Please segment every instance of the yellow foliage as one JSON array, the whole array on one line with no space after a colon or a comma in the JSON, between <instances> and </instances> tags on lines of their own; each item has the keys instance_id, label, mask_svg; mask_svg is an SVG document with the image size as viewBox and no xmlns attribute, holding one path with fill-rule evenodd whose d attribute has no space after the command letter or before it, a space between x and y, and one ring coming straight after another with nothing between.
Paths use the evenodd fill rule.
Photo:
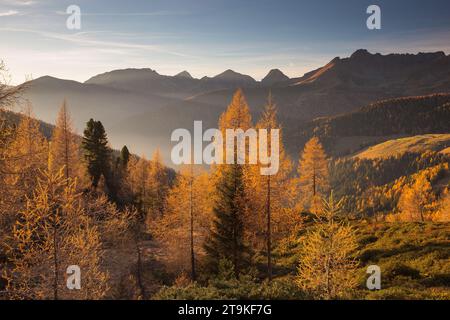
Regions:
<instances>
[{"instance_id":1,"label":"yellow foliage","mask_svg":"<svg viewBox=\"0 0 450 320\"><path fill-rule=\"evenodd\" d=\"M329 199L324 201L322 209L318 214L317 224L314 230L308 233L302 242L301 255L296 282L302 289L311 291L316 297L326 299L346 298L357 285L357 278L355 275L357 266L357 262L351 255L357 247L357 243L355 231L349 226L337 221L341 208L341 202L335 202L331 194Z\"/></svg>"},{"instance_id":2,"label":"yellow foliage","mask_svg":"<svg viewBox=\"0 0 450 320\"><path fill-rule=\"evenodd\" d=\"M196 260L204 255L203 248L203 244L212 226L213 220L212 208L214 201L214 187L211 182L207 173L194 174L193 166L184 167L178 175L174 186L169 190L167 198L167 205L164 214L153 221L150 227L153 234L162 245L168 254L168 267L173 270L180 272L180 271L191 272L192 262L192 255Z\"/></svg>"},{"instance_id":3,"label":"yellow foliage","mask_svg":"<svg viewBox=\"0 0 450 320\"><path fill-rule=\"evenodd\" d=\"M301 194L301 200L303 203L305 208L312 210L320 211L320 206L321 202L317 200L317 196L322 197L328 192L329 186L329 177L327 156L318 138L317 137L313 137L306 143L298 164L298 170L299 178L298 183Z\"/></svg>"},{"instance_id":4,"label":"yellow foliage","mask_svg":"<svg viewBox=\"0 0 450 320\"><path fill-rule=\"evenodd\" d=\"M13 230L11 249L11 257L12 269L8 276L8 293L12 298L27 299L98 299L104 297L108 288L107 283L108 275L100 270L100 264L103 253L98 230L91 219L86 213L83 207L80 194L76 194L76 184L71 180L65 179L62 171L54 173L46 171L38 181L31 198L27 200L26 208L21 212ZM80 267L82 274L81 290L69 290L66 286L65 276L67 267L71 265L76 265Z\"/></svg>"},{"instance_id":5,"label":"yellow foliage","mask_svg":"<svg viewBox=\"0 0 450 320\"><path fill-rule=\"evenodd\" d=\"M49 161L49 167L53 172L57 172L62 168L64 168L65 179L73 179L78 178L78 186L83 180L87 185L88 181L84 178L85 173L81 165L81 161L79 143L76 138L71 117L66 105L66 101L64 100L58 115L50 144Z\"/></svg>"},{"instance_id":6,"label":"yellow foliage","mask_svg":"<svg viewBox=\"0 0 450 320\"><path fill-rule=\"evenodd\" d=\"M433 196L431 184L427 178L424 174L417 176L415 183L411 186L405 187L401 195L399 202L400 215L399 218L402 221L425 221L426 216L429 211L429 204L433 201Z\"/></svg>"}]
</instances>

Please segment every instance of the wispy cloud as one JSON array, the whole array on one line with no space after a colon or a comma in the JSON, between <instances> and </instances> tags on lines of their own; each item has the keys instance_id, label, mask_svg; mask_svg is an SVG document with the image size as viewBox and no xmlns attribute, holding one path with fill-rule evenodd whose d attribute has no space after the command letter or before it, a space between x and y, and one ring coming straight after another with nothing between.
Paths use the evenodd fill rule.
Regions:
<instances>
[{"instance_id":1,"label":"wispy cloud","mask_svg":"<svg viewBox=\"0 0 450 320\"><path fill-rule=\"evenodd\" d=\"M0 0L0 4L8 5L13 6L29 6L33 5L37 3L37 1L31 0Z\"/></svg>"},{"instance_id":2,"label":"wispy cloud","mask_svg":"<svg viewBox=\"0 0 450 320\"><path fill-rule=\"evenodd\" d=\"M66 34L42 31L28 29L8 28L0 28L0 31L21 32L37 34L43 37L51 39L69 42L82 46L94 47L100 49L106 49L110 48L114 49L135 50L141 50L162 53L180 57L186 57L189 56L183 53L174 51L160 45L155 45L115 41L110 41L100 40L93 38L86 37L87 35L96 33L94 32L81 32L73 34Z\"/></svg>"},{"instance_id":3,"label":"wispy cloud","mask_svg":"<svg viewBox=\"0 0 450 320\"><path fill-rule=\"evenodd\" d=\"M12 16L19 15L20 13L19 11L15 10L7 10L9 11L1 12L0 13L0 17Z\"/></svg>"},{"instance_id":4,"label":"wispy cloud","mask_svg":"<svg viewBox=\"0 0 450 320\"><path fill-rule=\"evenodd\" d=\"M187 15L188 13L189 12L173 11L165 11L143 12L96 12L98 13L92 12L83 12L82 10L82 15L87 16L166 16ZM68 14L64 11L56 11L56 14L61 15L66 15Z\"/></svg>"}]
</instances>

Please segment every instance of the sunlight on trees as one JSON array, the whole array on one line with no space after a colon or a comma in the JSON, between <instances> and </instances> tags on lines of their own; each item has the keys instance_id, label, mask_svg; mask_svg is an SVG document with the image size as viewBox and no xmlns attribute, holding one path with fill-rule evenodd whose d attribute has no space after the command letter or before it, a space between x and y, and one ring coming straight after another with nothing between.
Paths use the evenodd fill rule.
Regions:
<instances>
[{"instance_id":1,"label":"sunlight on trees","mask_svg":"<svg viewBox=\"0 0 450 320\"><path fill-rule=\"evenodd\" d=\"M328 193L329 185L329 177L327 157L323 148L317 137L313 137L306 143L298 164L299 184L299 188L301 196L301 200L303 203L305 208L319 212L321 205L321 197Z\"/></svg>"},{"instance_id":2,"label":"sunlight on trees","mask_svg":"<svg viewBox=\"0 0 450 320\"><path fill-rule=\"evenodd\" d=\"M357 243L354 229L340 221L341 209L342 202L336 202L332 194L329 198L323 201L322 209L317 214L317 221L315 227L305 237L302 242L302 246L296 281L299 286L304 289L313 291L318 298L330 299L345 298L357 284L356 270L358 263L352 256L357 247Z\"/></svg>"}]
</instances>

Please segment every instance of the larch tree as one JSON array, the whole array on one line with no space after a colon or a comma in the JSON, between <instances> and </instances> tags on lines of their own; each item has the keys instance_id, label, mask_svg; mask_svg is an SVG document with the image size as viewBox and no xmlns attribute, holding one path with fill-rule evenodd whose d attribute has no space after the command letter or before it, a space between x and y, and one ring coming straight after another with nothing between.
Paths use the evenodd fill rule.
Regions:
<instances>
[{"instance_id":1,"label":"larch tree","mask_svg":"<svg viewBox=\"0 0 450 320\"><path fill-rule=\"evenodd\" d=\"M100 268L100 261L103 253L98 231L84 210L80 194L77 194L75 182L64 178L62 170L56 174L49 171L43 172L43 177L38 180L33 196L27 200L26 208L21 211L12 234L11 255L12 270L8 275L8 293L12 298L29 299L97 299L104 297L107 290L107 276ZM82 273L81 290L68 290L64 278L67 268L73 265L79 266Z\"/></svg>"},{"instance_id":2,"label":"larch tree","mask_svg":"<svg viewBox=\"0 0 450 320\"><path fill-rule=\"evenodd\" d=\"M235 164L228 164L218 165L214 171L214 179L216 187L216 200L213 207L214 219L214 223L209 236L205 244L205 248L207 255L207 265L211 271L217 273L221 260L229 260L233 266L235 276L239 276L242 271L249 261L248 250L244 237L244 221L247 209L246 200L246 194L244 184L244 170L246 170L246 165L236 164L237 156L237 148L235 143L233 152L235 160ZM219 128L224 134L227 129L241 129L244 131L252 127L250 111L242 91L238 90L234 95L231 102L226 111L221 116L219 122ZM226 145L223 154L225 156L227 152Z\"/></svg>"},{"instance_id":3,"label":"larch tree","mask_svg":"<svg viewBox=\"0 0 450 320\"><path fill-rule=\"evenodd\" d=\"M447 190L442 196L441 199L436 220L436 221L443 222L450 222L450 191Z\"/></svg>"},{"instance_id":4,"label":"larch tree","mask_svg":"<svg viewBox=\"0 0 450 320\"><path fill-rule=\"evenodd\" d=\"M424 174L420 174L416 179L412 186L406 186L403 191L400 197L399 201L398 206L400 210L400 219L403 221L425 221L425 215L427 212L427 207L432 201L434 197L433 196L432 187L430 182Z\"/></svg>"},{"instance_id":5,"label":"larch tree","mask_svg":"<svg viewBox=\"0 0 450 320\"><path fill-rule=\"evenodd\" d=\"M328 191L329 187L329 177L327 157L322 145L317 137L313 137L306 143L300 158L298 168L299 179L298 181L302 199L301 200L306 208L312 211L320 211L321 199Z\"/></svg>"},{"instance_id":6,"label":"larch tree","mask_svg":"<svg viewBox=\"0 0 450 320\"><path fill-rule=\"evenodd\" d=\"M167 198L167 205L164 215L160 218L154 221L152 229L154 235L170 254L169 264L171 268L178 272L190 272L192 282L197 279L197 262L200 256L204 256L203 245L211 226L212 212L213 187L210 181L208 173L196 173L192 165L183 168L177 176L174 186L169 191Z\"/></svg>"},{"instance_id":7,"label":"larch tree","mask_svg":"<svg viewBox=\"0 0 450 320\"><path fill-rule=\"evenodd\" d=\"M84 153L84 159L86 163L88 173L91 179L91 184L93 189L96 189L102 176L107 181L110 169L110 159L111 151L109 147L106 132L101 122L90 119L87 123L82 142L82 146Z\"/></svg>"},{"instance_id":8,"label":"larch tree","mask_svg":"<svg viewBox=\"0 0 450 320\"><path fill-rule=\"evenodd\" d=\"M11 159L10 156L18 156L13 151L12 155L10 146L14 139L14 126L7 119L6 111L11 110L19 100L24 87L23 85L15 86L11 86L8 79L10 79L6 66L0 59L0 255L4 255L6 239L9 237L12 226L15 220L15 215L18 209L15 205L17 204L17 190L14 186L9 185L7 180L11 181L11 175L15 175L16 171L11 171L10 160L18 160L16 159ZM4 282L0 274L0 291L3 291ZM3 269L3 265L6 261L0 263L0 269ZM16 185L18 181L14 180Z\"/></svg>"},{"instance_id":9,"label":"larch tree","mask_svg":"<svg viewBox=\"0 0 450 320\"><path fill-rule=\"evenodd\" d=\"M56 125L52 136L50 145L49 164L50 168L53 172L57 172L62 168L64 168L64 174L66 179L72 178L70 179L78 178L82 178L79 142L78 142L74 131L73 124L67 105L66 100L64 100L61 107L56 121Z\"/></svg>"},{"instance_id":10,"label":"larch tree","mask_svg":"<svg viewBox=\"0 0 450 320\"><path fill-rule=\"evenodd\" d=\"M128 269L134 269L134 262L136 266L134 275L131 270L129 276L136 281L136 291L139 298L146 299L147 295L143 281L142 250L140 243L140 236L142 229L143 222L137 211L133 208L126 207L120 210L117 205L109 201L107 196L103 194L99 196L98 193L89 193L83 197L85 210L98 230L100 235L101 241L104 247L114 248L114 251L109 250L107 256L108 262L114 265L129 266ZM123 255L118 254L117 251L135 253L135 259L130 259L130 261L123 261ZM117 288L116 278L109 281L111 287Z\"/></svg>"},{"instance_id":11,"label":"larch tree","mask_svg":"<svg viewBox=\"0 0 450 320\"><path fill-rule=\"evenodd\" d=\"M167 193L169 188L169 182L167 172L162 160L162 158L159 148L154 153L150 164L148 177L148 181L150 201L150 215L148 215L148 219L153 219L158 218L163 216L165 210Z\"/></svg>"},{"instance_id":12,"label":"larch tree","mask_svg":"<svg viewBox=\"0 0 450 320\"><path fill-rule=\"evenodd\" d=\"M314 229L307 234L302 242L301 253L296 282L300 288L310 291L315 297L323 299L333 299L350 297L351 291L357 286L358 280L356 274L358 262L352 255L357 248L358 245L355 232L350 226L339 221L339 216L341 212L342 201L336 202L332 195L326 200L324 200L321 210L316 213L317 219Z\"/></svg>"},{"instance_id":13,"label":"larch tree","mask_svg":"<svg viewBox=\"0 0 450 320\"><path fill-rule=\"evenodd\" d=\"M267 271L268 279L271 280L272 276L272 245L273 240L283 237L288 232L295 230L295 227L291 224L299 224L300 215L291 212L293 207L291 202L292 198L290 184L291 183L290 174L292 170L292 163L286 154L283 146L281 129L277 119L277 109L272 99L270 94L265 109L261 117L256 126L256 129L266 129L269 136L272 129L279 129L278 154L272 155L272 142L270 138L267 139L267 150L269 155L278 157L279 161L279 168L277 173L273 175L261 175L260 169L266 166L259 162L257 166L250 166L246 173L246 195L250 208L246 217L246 231L248 238L252 239L253 247L260 248L264 248L267 256Z\"/></svg>"},{"instance_id":14,"label":"larch tree","mask_svg":"<svg viewBox=\"0 0 450 320\"><path fill-rule=\"evenodd\" d=\"M28 105L26 112L22 116L19 124L12 134L12 138L6 151L7 162L5 162L7 174L5 178L5 187L8 191L10 203L9 204L11 211L17 212L25 202L25 198L32 195L37 179L40 175L41 171L46 169L48 165L48 145L47 141L41 132L39 121L32 117L31 105Z\"/></svg>"},{"instance_id":15,"label":"larch tree","mask_svg":"<svg viewBox=\"0 0 450 320\"><path fill-rule=\"evenodd\" d=\"M0 255L4 252L5 249L2 244L6 243L6 239L9 235L9 231L15 221L15 217L13 213L11 213L11 204L15 202L15 197L11 195L11 188L7 184L7 179L8 175L7 168L8 160L7 151L13 138L13 129L2 119L0 114L0 195L0 244ZM0 291L2 290L2 286L0 284Z\"/></svg>"}]
</instances>

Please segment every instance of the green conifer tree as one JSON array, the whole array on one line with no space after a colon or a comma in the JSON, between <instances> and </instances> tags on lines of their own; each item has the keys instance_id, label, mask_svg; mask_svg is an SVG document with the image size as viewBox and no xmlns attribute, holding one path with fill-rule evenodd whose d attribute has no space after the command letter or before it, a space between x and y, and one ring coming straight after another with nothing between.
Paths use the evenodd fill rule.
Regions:
<instances>
[{"instance_id":1,"label":"green conifer tree","mask_svg":"<svg viewBox=\"0 0 450 320\"><path fill-rule=\"evenodd\" d=\"M126 169L130 158L130 153L126 145L121 149L120 156L120 163L122 167L122 168Z\"/></svg>"},{"instance_id":2,"label":"green conifer tree","mask_svg":"<svg viewBox=\"0 0 450 320\"><path fill-rule=\"evenodd\" d=\"M248 249L244 242L243 212L245 197L243 179L243 170L242 166L236 165L232 166L224 167L217 188L218 197L213 209L215 217L214 226L208 239L205 244L205 250L207 254L207 265L211 272L217 273L219 269L220 261L225 260L231 261L234 273L237 277L247 265L249 260Z\"/></svg>"},{"instance_id":3,"label":"green conifer tree","mask_svg":"<svg viewBox=\"0 0 450 320\"><path fill-rule=\"evenodd\" d=\"M91 178L92 186L95 190L97 187L102 174L107 181L109 172L109 161L111 152L108 143L106 132L101 122L90 119L87 123L86 129L84 131L84 136L82 142L82 147L84 151L84 158L86 162L88 174Z\"/></svg>"}]
</instances>

